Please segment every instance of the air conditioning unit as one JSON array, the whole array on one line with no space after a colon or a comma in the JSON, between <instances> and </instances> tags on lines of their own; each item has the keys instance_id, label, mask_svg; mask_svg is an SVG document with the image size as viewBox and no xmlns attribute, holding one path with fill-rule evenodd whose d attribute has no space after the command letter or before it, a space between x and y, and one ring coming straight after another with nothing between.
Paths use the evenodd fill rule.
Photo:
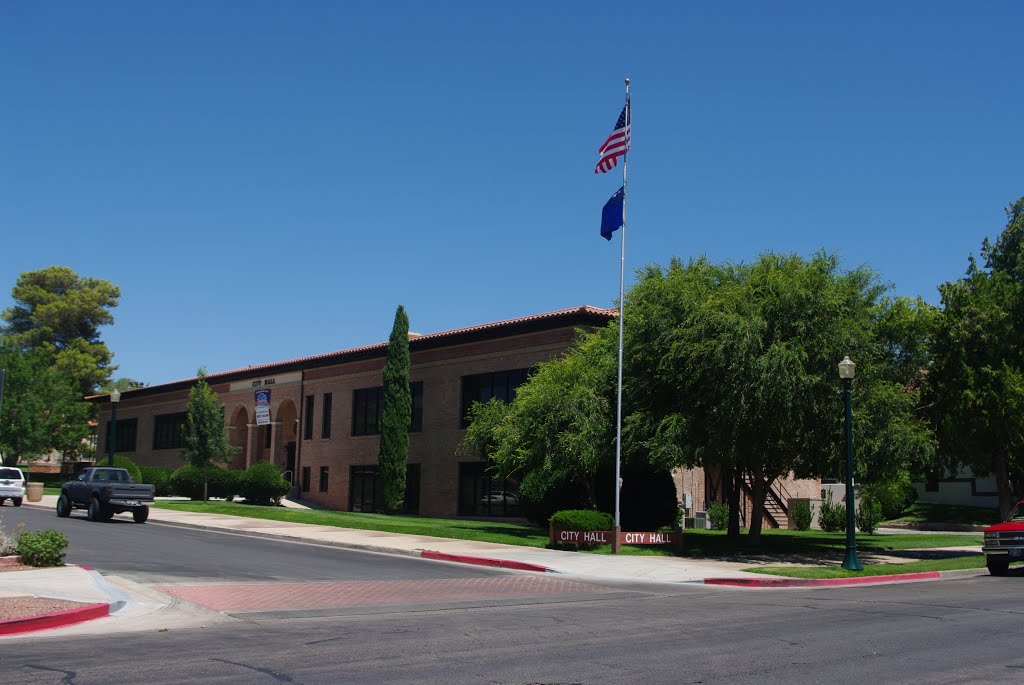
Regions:
<instances>
[{"instance_id":1,"label":"air conditioning unit","mask_svg":"<svg viewBox=\"0 0 1024 685\"><path fill-rule=\"evenodd\" d=\"M685 528L702 529L711 529L710 521L708 520L706 512L700 511L702 512L696 512L694 517L687 517L685 520Z\"/></svg>"}]
</instances>

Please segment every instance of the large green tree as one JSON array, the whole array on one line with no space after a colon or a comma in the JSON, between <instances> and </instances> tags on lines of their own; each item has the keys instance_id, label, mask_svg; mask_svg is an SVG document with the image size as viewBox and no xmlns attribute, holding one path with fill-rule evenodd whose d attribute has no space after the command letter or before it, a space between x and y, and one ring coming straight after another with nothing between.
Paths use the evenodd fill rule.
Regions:
<instances>
[{"instance_id":1,"label":"large green tree","mask_svg":"<svg viewBox=\"0 0 1024 685\"><path fill-rule=\"evenodd\" d=\"M965 465L977 475L993 475L996 481L1000 511L1006 516L1017 497L1024 495L1024 200L1023 196L1008 208L1006 227L994 243L986 238L981 245L982 265L970 256L965 277L940 286L943 307L933 352L934 364L928 371L929 385L945 466L953 471Z\"/></svg>"},{"instance_id":2,"label":"large green tree","mask_svg":"<svg viewBox=\"0 0 1024 685\"><path fill-rule=\"evenodd\" d=\"M240 449L230 445L224 416L225 410L218 397L205 380L205 369L200 369L198 374L199 378L190 390L182 456L189 465L202 469L205 474L212 468L220 464L228 464ZM203 501L207 499L208 478L204 477L204 486Z\"/></svg>"},{"instance_id":3,"label":"large green tree","mask_svg":"<svg viewBox=\"0 0 1024 685\"><path fill-rule=\"evenodd\" d=\"M393 326L389 340L383 372L383 401L379 450L379 465L381 489L385 513L394 514L400 511L404 503L408 457L408 433L411 424L412 406L409 379L410 363L409 340L409 320L403 306L399 305L396 311Z\"/></svg>"},{"instance_id":4,"label":"large green tree","mask_svg":"<svg viewBox=\"0 0 1024 685\"><path fill-rule=\"evenodd\" d=\"M9 465L31 461L54 450L73 456L80 455L87 446L84 441L89 434L88 420L92 409L65 377L53 368L47 355L38 350L23 350L5 341L0 341L0 368L5 370L3 401L0 407L0 451Z\"/></svg>"},{"instance_id":5,"label":"large green tree","mask_svg":"<svg viewBox=\"0 0 1024 685\"><path fill-rule=\"evenodd\" d=\"M475 403L470 412L471 422L460 448L463 453L472 453L488 461L497 472L522 479L518 492L521 501L540 504L555 489L564 489L576 494L562 506L596 507L601 498L596 490L597 474L614 458L614 437L615 387L617 331L613 326L582 337L563 357L538 365L526 383L518 388L513 402L509 405L495 398L485 404Z\"/></svg>"},{"instance_id":6,"label":"large green tree","mask_svg":"<svg viewBox=\"0 0 1024 685\"><path fill-rule=\"evenodd\" d=\"M668 465L717 467L730 476L731 534L739 534L735 515L741 488L749 489L753 511L749 524L752 541L759 540L764 500L773 481L790 473L802 478L843 473L843 413L836 364L847 354L858 364L853 397L858 481L874 481L926 463L934 456L934 440L920 407L920 388L905 366L919 358L925 341L914 338L914 326L929 315L924 303L884 298L887 287L867 267L843 271L836 256L820 253L811 258L768 253L751 263L715 265L703 258L685 264L675 259L667 268L651 267L642 272L627 301L627 403L630 416L627 449L644 452L651 461Z\"/></svg>"},{"instance_id":7,"label":"large green tree","mask_svg":"<svg viewBox=\"0 0 1024 685\"><path fill-rule=\"evenodd\" d=\"M0 315L6 323L0 334L10 342L24 349L38 349L47 354L58 371L74 382L80 396L92 394L106 381L117 367L112 364L113 355L99 336L100 327L112 324L114 320L110 310L117 306L120 295L118 287L104 280L80 276L68 267L54 266L21 274L12 291L15 304Z\"/></svg>"}]
</instances>

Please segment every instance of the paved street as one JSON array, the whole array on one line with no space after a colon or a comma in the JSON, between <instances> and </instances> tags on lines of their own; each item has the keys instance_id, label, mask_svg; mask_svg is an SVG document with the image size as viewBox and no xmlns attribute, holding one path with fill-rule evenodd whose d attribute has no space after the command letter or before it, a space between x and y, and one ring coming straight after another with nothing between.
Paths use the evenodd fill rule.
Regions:
<instances>
[{"instance_id":1,"label":"paved street","mask_svg":"<svg viewBox=\"0 0 1024 685\"><path fill-rule=\"evenodd\" d=\"M1019 642L1024 616L1018 577L998 578L983 576L936 582L812 590L747 590L660 583L583 581L564 576L497 571L422 560L148 524L93 524L80 519L58 520L48 510L4 508L5 525L21 520L62 529L72 540L68 559L98 567L113 582L173 595L180 606L194 607L193 621L178 624L160 611L148 617L144 631L97 634L86 624L73 635L38 634L0 642L2 683L47 685L223 683L502 683L643 683L998 682L1019 682L1024 663Z\"/></svg>"},{"instance_id":2,"label":"paved street","mask_svg":"<svg viewBox=\"0 0 1024 685\"><path fill-rule=\"evenodd\" d=\"M484 603L468 608L418 606L378 615L369 607L351 615L316 619L253 618L199 628L102 636L0 642L0 666L5 684L61 685L126 684L176 685L183 682L256 684L397 683L775 683L869 682L900 683L1020 682L1024 662L1019 648L1024 606L1016 587L1020 580L983 577L939 582L843 589L766 591L718 590L696 586L653 586L623 594L550 597L531 603Z\"/></svg>"}]
</instances>

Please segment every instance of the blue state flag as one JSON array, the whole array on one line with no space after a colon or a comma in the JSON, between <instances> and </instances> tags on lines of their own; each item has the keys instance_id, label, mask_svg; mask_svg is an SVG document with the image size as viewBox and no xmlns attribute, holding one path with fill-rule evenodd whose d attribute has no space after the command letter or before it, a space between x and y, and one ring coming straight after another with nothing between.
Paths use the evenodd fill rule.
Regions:
<instances>
[{"instance_id":1,"label":"blue state flag","mask_svg":"<svg viewBox=\"0 0 1024 685\"><path fill-rule=\"evenodd\" d=\"M621 187L605 204L602 212L601 231L601 235L607 240L611 241L613 232L620 228L624 222L623 218L624 198L624 187Z\"/></svg>"}]
</instances>

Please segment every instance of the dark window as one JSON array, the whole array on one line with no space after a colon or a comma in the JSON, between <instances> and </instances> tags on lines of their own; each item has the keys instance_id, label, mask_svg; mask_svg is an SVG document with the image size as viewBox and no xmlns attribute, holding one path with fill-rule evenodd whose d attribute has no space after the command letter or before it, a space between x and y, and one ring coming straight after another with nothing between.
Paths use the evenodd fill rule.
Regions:
<instances>
[{"instance_id":1,"label":"dark window","mask_svg":"<svg viewBox=\"0 0 1024 685\"><path fill-rule=\"evenodd\" d=\"M380 512L383 508L383 502L379 474L379 467L374 465L366 466L351 466L350 471L350 489L349 510L356 512ZM417 464L407 464L405 497L400 514L418 514L420 501L420 476L421 466Z\"/></svg>"},{"instance_id":2,"label":"dark window","mask_svg":"<svg viewBox=\"0 0 1024 685\"><path fill-rule=\"evenodd\" d=\"M131 418L129 419L120 419L117 421L116 434L116 444L114 444L114 449L115 453L124 452L136 452L137 419ZM110 422L107 421L106 436L105 446L109 449L110 443Z\"/></svg>"},{"instance_id":3,"label":"dark window","mask_svg":"<svg viewBox=\"0 0 1024 685\"><path fill-rule=\"evenodd\" d=\"M321 465L319 475L319 492L328 492L329 480L328 482L329 474L328 467Z\"/></svg>"},{"instance_id":4,"label":"dark window","mask_svg":"<svg viewBox=\"0 0 1024 685\"><path fill-rule=\"evenodd\" d=\"M301 490L304 492L309 492L311 485L311 467L307 466L302 467L301 478Z\"/></svg>"},{"instance_id":5,"label":"dark window","mask_svg":"<svg viewBox=\"0 0 1024 685\"><path fill-rule=\"evenodd\" d=\"M464 516L512 517L521 515L518 494L518 482L509 479L493 477L487 472L487 462L459 463L459 488L458 515Z\"/></svg>"},{"instance_id":6,"label":"dark window","mask_svg":"<svg viewBox=\"0 0 1024 685\"><path fill-rule=\"evenodd\" d=\"M183 447L183 440L187 417L185 412L169 414L155 416L153 450L170 449L177 449Z\"/></svg>"},{"instance_id":7,"label":"dark window","mask_svg":"<svg viewBox=\"0 0 1024 685\"><path fill-rule=\"evenodd\" d=\"M313 439L313 423L314 401L314 395L310 395L306 396L305 405L304 428L304 439L309 440Z\"/></svg>"},{"instance_id":8,"label":"dark window","mask_svg":"<svg viewBox=\"0 0 1024 685\"><path fill-rule=\"evenodd\" d=\"M272 427L269 425L265 425L261 427L263 436L263 440L264 448L268 449L271 448L272 432Z\"/></svg>"},{"instance_id":9,"label":"dark window","mask_svg":"<svg viewBox=\"0 0 1024 685\"><path fill-rule=\"evenodd\" d=\"M422 432L423 408L423 382L414 382L410 384L410 389L412 401L412 415L410 427L410 432Z\"/></svg>"},{"instance_id":10,"label":"dark window","mask_svg":"<svg viewBox=\"0 0 1024 685\"><path fill-rule=\"evenodd\" d=\"M516 390L528 377L530 369L518 369L505 371L467 376L462 377L461 418L461 425L464 429L469 425L468 412L474 402L487 403L493 396L509 404L515 398Z\"/></svg>"},{"instance_id":11,"label":"dark window","mask_svg":"<svg viewBox=\"0 0 1024 685\"><path fill-rule=\"evenodd\" d=\"M332 406L332 393L324 393L323 398L322 419L321 438L330 438L331 434Z\"/></svg>"},{"instance_id":12,"label":"dark window","mask_svg":"<svg viewBox=\"0 0 1024 685\"><path fill-rule=\"evenodd\" d=\"M375 388L359 389L354 391L353 402L353 435L372 435L380 433L380 421L383 409L384 397L383 387L379 386ZM410 432L420 432L422 428L423 396L423 382L412 382L410 386L412 405L411 409Z\"/></svg>"}]
</instances>

